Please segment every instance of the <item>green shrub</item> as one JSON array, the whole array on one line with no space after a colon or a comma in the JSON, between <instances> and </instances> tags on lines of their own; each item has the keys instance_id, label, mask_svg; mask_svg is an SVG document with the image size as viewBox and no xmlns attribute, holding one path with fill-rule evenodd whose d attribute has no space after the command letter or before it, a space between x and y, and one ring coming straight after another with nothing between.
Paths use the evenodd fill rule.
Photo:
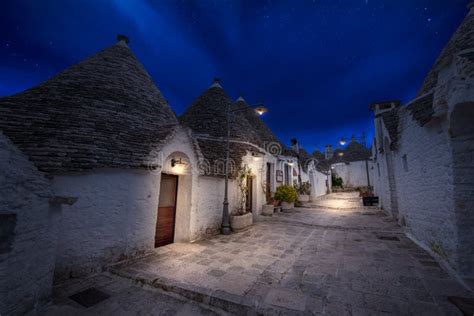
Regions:
<instances>
[{"instance_id":1,"label":"green shrub","mask_svg":"<svg viewBox=\"0 0 474 316\"><path fill-rule=\"evenodd\" d=\"M343 188L343 180L342 178L337 176L336 174L332 173L332 187L338 187Z\"/></svg>"},{"instance_id":2,"label":"green shrub","mask_svg":"<svg viewBox=\"0 0 474 316\"><path fill-rule=\"evenodd\" d=\"M274 197L274 199L279 201L282 202L292 203L296 201L297 199L297 193L296 189L292 186L288 185L280 185L276 190Z\"/></svg>"}]
</instances>

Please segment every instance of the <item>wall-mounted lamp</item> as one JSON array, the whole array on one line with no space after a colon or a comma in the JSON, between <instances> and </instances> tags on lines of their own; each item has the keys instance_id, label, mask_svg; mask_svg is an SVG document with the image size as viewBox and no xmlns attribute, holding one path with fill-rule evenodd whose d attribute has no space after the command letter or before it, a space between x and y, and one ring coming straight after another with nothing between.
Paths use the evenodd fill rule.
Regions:
<instances>
[{"instance_id":1,"label":"wall-mounted lamp","mask_svg":"<svg viewBox=\"0 0 474 316\"><path fill-rule=\"evenodd\" d=\"M343 152L339 152L338 155L339 156L341 157L345 154Z\"/></svg>"},{"instance_id":2,"label":"wall-mounted lamp","mask_svg":"<svg viewBox=\"0 0 474 316\"><path fill-rule=\"evenodd\" d=\"M173 158L171 160L171 167L173 168L177 165L183 165L186 163L182 162L182 159L181 158L177 159Z\"/></svg>"},{"instance_id":3,"label":"wall-mounted lamp","mask_svg":"<svg viewBox=\"0 0 474 316\"><path fill-rule=\"evenodd\" d=\"M256 161L260 160L261 157L260 156L258 153L252 152L252 154L251 154L253 158L254 161Z\"/></svg>"},{"instance_id":4,"label":"wall-mounted lamp","mask_svg":"<svg viewBox=\"0 0 474 316\"><path fill-rule=\"evenodd\" d=\"M288 164L288 165L292 167L294 165L293 161L289 161Z\"/></svg>"}]
</instances>

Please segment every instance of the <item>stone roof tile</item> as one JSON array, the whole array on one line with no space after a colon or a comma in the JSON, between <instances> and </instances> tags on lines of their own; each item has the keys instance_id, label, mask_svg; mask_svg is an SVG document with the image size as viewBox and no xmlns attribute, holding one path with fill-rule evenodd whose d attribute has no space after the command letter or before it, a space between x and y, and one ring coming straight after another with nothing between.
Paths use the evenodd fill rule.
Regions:
<instances>
[{"instance_id":1,"label":"stone roof tile","mask_svg":"<svg viewBox=\"0 0 474 316\"><path fill-rule=\"evenodd\" d=\"M465 18L459 27L453 35L435 62L432 68L425 79L417 95L420 96L430 92L436 85L438 80L438 76L442 68L445 67L453 62L455 56L465 49L470 49L474 48L474 9L471 8L469 13Z\"/></svg>"},{"instance_id":2,"label":"stone roof tile","mask_svg":"<svg viewBox=\"0 0 474 316\"><path fill-rule=\"evenodd\" d=\"M424 96L418 98L408 104L406 108L411 114L414 120L416 120L420 126L423 126L430 121L434 113L433 106L433 100L435 94L431 93Z\"/></svg>"},{"instance_id":3,"label":"stone roof tile","mask_svg":"<svg viewBox=\"0 0 474 316\"><path fill-rule=\"evenodd\" d=\"M147 158L151 150L163 144L174 132L178 123L176 117L144 68L125 43L122 41L69 68L41 84L18 94L0 99L0 128L22 151L26 153L40 170L51 173L66 171L77 171L95 168L145 168Z\"/></svg>"}]
</instances>

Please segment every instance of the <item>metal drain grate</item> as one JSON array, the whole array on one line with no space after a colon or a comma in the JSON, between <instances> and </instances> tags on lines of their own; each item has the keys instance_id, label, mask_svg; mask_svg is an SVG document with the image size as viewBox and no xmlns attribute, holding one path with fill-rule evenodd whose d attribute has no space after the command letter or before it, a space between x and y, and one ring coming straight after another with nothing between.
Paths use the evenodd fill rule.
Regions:
<instances>
[{"instance_id":1,"label":"metal drain grate","mask_svg":"<svg viewBox=\"0 0 474 316\"><path fill-rule=\"evenodd\" d=\"M377 238L382 240L395 241L400 241L400 239L398 237L394 236L378 236Z\"/></svg>"},{"instance_id":2,"label":"metal drain grate","mask_svg":"<svg viewBox=\"0 0 474 316\"><path fill-rule=\"evenodd\" d=\"M73 300L79 304L87 308L91 307L109 298L111 296L93 287L92 287L77 293L69 297L69 298Z\"/></svg>"}]
</instances>

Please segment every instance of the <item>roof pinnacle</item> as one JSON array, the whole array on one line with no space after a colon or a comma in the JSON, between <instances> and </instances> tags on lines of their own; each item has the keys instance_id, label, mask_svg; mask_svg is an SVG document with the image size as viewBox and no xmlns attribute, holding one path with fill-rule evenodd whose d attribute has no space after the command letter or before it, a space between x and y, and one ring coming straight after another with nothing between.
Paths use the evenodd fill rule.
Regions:
<instances>
[{"instance_id":1,"label":"roof pinnacle","mask_svg":"<svg viewBox=\"0 0 474 316\"><path fill-rule=\"evenodd\" d=\"M222 86L220 84L220 78L216 77L214 77L213 81L213 85L212 83L211 88L222 88Z\"/></svg>"},{"instance_id":2,"label":"roof pinnacle","mask_svg":"<svg viewBox=\"0 0 474 316\"><path fill-rule=\"evenodd\" d=\"M120 44L120 42L124 42L126 44L130 43L129 42L129 38L126 36L122 34L118 34L117 36L117 40Z\"/></svg>"}]
</instances>

